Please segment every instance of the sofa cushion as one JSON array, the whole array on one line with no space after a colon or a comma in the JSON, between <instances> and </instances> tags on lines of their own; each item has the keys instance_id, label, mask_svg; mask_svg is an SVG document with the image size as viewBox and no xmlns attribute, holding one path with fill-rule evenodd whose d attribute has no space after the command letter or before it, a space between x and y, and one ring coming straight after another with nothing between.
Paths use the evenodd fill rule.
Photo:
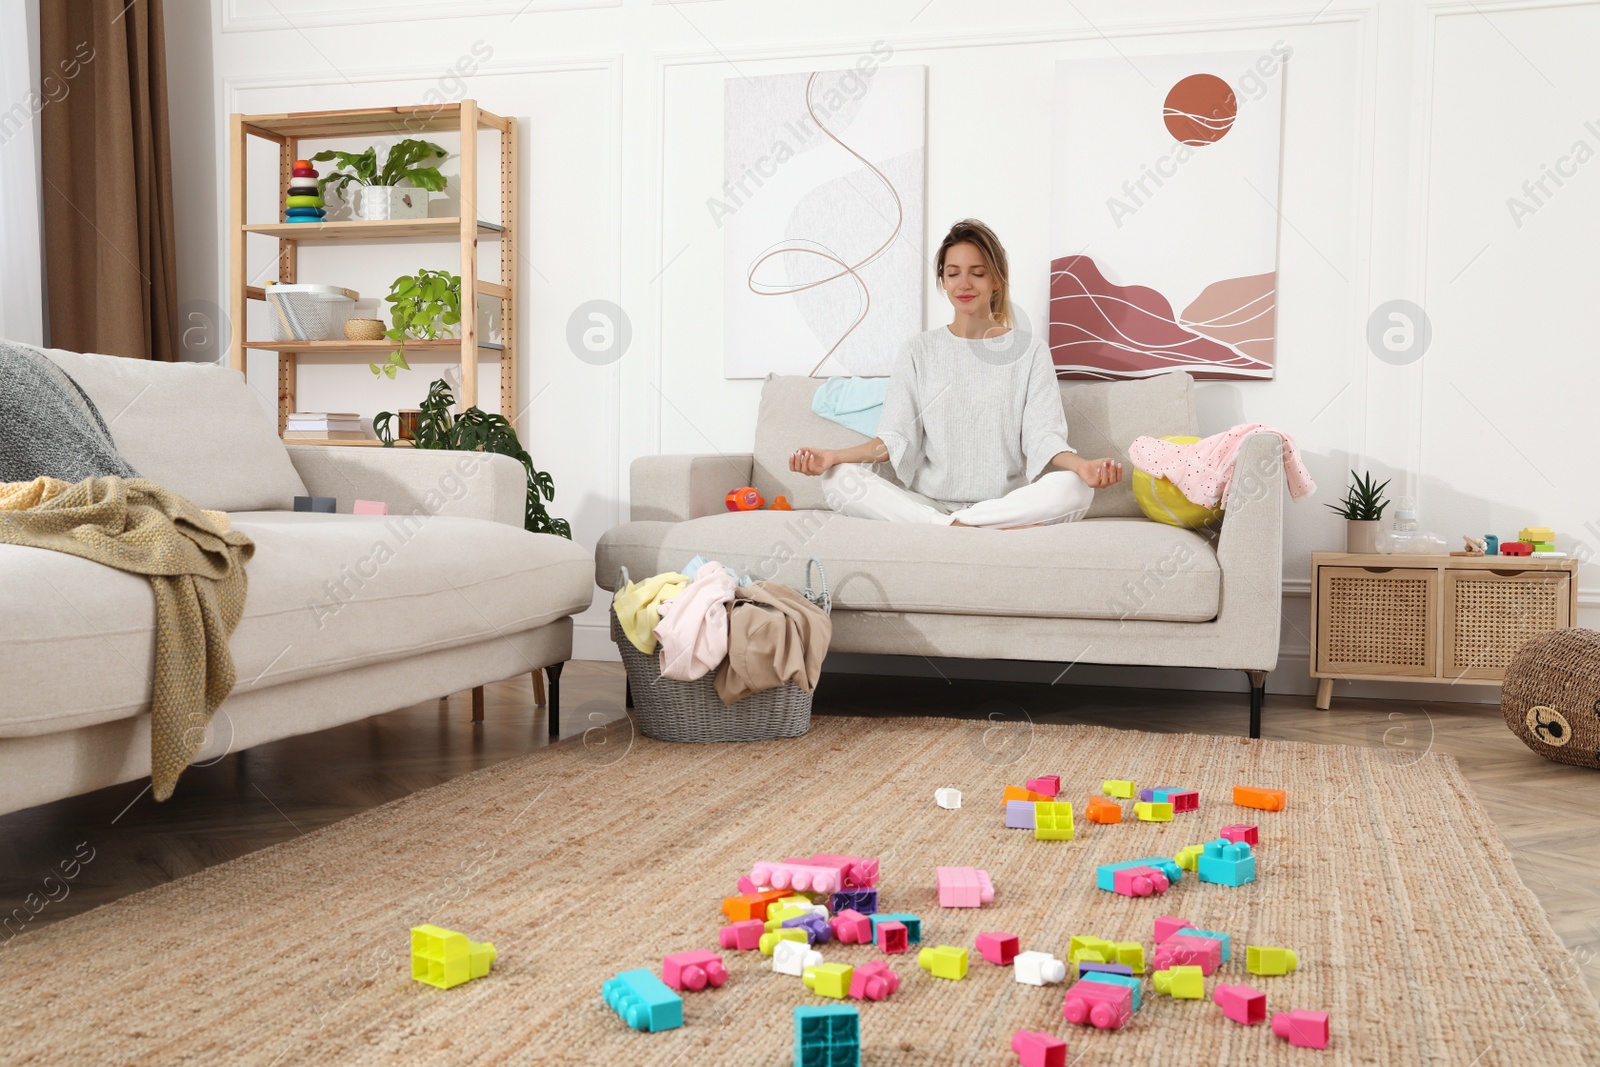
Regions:
<instances>
[{"instance_id":1,"label":"sofa cushion","mask_svg":"<svg viewBox=\"0 0 1600 1067\"><path fill-rule=\"evenodd\" d=\"M276 422L238 371L211 364L157 362L52 349L44 353L75 380L96 404L123 456L139 473L207 509L230 511L291 509L294 495L309 495L277 433Z\"/></svg>"},{"instance_id":2,"label":"sofa cushion","mask_svg":"<svg viewBox=\"0 0 1600 1067\"><path fill-rule=\"evenodd\" d=\"M239 693L526 631L588 608L594 596L592 559L584 548L568 540L477 519L256 512L233 514L234 527L256 541L244 614L231 640ZM12 671L0 699L0 736L35 734L135 716L148 708L154 648L154 602L148 580L73 556L16 546L0 546L0 645L28 668Z\"/></svg>"},{"instance_id":3,"label":"sofa cushion","mask_svg":"<svg viewBox=\"0 0 1600 1067\"><path fill-rule=\"evenodd\" d=\"M1211 544L1194 532L1139 519L1092 520L1023 530L996 530L896 524L846 517L830 511L760 512L718 514L681 522L632 522L607 531L596 548L596 581L613 590L622 564L634 579L681 567L699 553L761 578L779 578L799 588L804 584L804 560L812 555L822 560L836 608L999 616L1205 621L1216 617L1220 595L1220 570Z\"/></svg>"},{"instance_id":4,"label":"sofa cushion","mask_svg":"<svg viewBox=\"0 0 1600 1067\"><path fill-rule=\"evenodd\" d=\"M1196 433L1198 426L1193 399L1193 380L1186 372L1176 371L1141 380L1060 384L1072 448L1088 458L1118 458L1131 476L1127 448L1136 437ZM826 508L819 479L790 472L787 460L800 445L842 450L870 439L812 412L810 403L824 379L790 375L769 375L763 385L754 445L753 485L769 499L782 493L797 510ZM1142 515L1131 492L1130 477L1114 486L1097 491L1087 517L1133 517ZM894 480L888 464L881 464L877 471Z\"/></svg>"}]
</instances>

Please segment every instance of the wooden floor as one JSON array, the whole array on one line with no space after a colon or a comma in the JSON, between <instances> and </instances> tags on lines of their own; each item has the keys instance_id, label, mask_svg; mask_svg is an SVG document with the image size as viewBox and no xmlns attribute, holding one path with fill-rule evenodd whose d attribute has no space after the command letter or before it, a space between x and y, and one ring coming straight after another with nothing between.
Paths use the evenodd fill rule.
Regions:
<instances>
[{"instance_id":1,"label":"wooden floor","mask_svg":"<svg viewBox=\"0 0 1600 1067\"><path fill-rule=\"evenodd\" d=\"M544 716L534 705L530 679L526 676L487 688L486 723L472 727L469 694L428 702L309 736L287 739L187 770L173 799L158 806L136 782L0 817L0 916L62 892L44 879L65 864L92 854L64 898L47 901L25 928L36 929L101 904L301 834L457 776L528 752L544 744ZM1600 990L1600 845L1593 814L1600 809L1600 772L1550 763L1531 753L1506 730L1496 705L1436 702L1336 700L1332 711L1315 711L1310 697L1268 695L1263 732L1269 738L1380 747L1404 764L1429 749L1455 755L1511 850L1522 878L1539 898L1592 990ZM1095 724L1156 731L1245 734L1247 698L1239 694L1031 685L831 674L816 694L815 714L912 714L975 718L993 725L975 735L1007 763L1021 753L1030 722ZM622 716L623 683L620 664L574 661L562 675L562 736L590 733L590 744L617 743L617 730L595 729Z\"/></svg>"}]
</instances>

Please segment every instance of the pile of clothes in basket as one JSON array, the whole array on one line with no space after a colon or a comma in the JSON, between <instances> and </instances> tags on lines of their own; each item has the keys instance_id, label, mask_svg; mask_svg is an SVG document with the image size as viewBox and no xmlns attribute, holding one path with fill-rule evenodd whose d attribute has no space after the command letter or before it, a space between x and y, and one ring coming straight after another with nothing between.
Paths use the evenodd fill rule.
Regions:
<instances>
[{"instance_id":1,"label":"pile of clothes in basket","mask_svg":"<svg viewBox=\"0 0 1600 1067\"><path fill-rule=\"evenodd\" d=\"M692 683L715 671L714 686L723 704L730 705L745 697L792 682L808 693L815 690L831 636L831 620L825 610L788 585L777 581L756 581L720 563L696 556L680 571L665 572L636 582L624 581L614 595L613 606L621 632L634 647L646 655L659 653L660 672L663 677Z\"/></svg>"}]
</instances>

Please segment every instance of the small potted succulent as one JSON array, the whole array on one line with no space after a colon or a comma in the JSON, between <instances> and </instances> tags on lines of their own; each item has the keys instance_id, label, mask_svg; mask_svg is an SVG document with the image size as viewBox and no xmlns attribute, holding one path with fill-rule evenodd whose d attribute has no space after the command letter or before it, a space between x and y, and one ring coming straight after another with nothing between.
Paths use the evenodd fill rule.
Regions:
<instances>
[{"instance_id":1,"label":"small potted succulent","mask_svg":"<svg viewBox=\"0 0 1600 1067\"><path fill-rule=\"evenodd\" d=\"M319 180L319 192L326 198L328 186L333 185L340 198L348 201L348 188L352 183L363 189L360 206L360 219L378 221L394 218L426 218L428 195L397 187L402 180L407 181L418 190L442 191L447 182L436 166L449 155L440 145L417 139L404 139L389 148L380 167L375 146L357 154L329 149L312 157L315 162L337 161L335 168Z\"/></svg>"},{"instance_id":2,"label":"small potted succulent","mask_svg":"<svg viewBox=\"0 0 1600 1067\"><path fill-rule=\"evenodd\" d=\"M1325 504L1346 519L1346 551L1352 553L1377 553L1379 549L1379 534L1383 512L1389 501L1382 495L1390 480L1377 485L1370 471L1360 476L1351 470L1352 482L1343 501Z\"/></svg>"},{"instance_id":3,"label":"small potted succulent","mask_svg":"<svg viewBox=\"0 0 1600 1067\"><path fill-rule=\"evenodd\" d=\"M445 271L421 269L414 274L401 276L395 279L385 300L392 305L390 327L383 336L399 343L389 354L384 364L369 363L372 373L393 379L397 371L410 369L404 357L403 344L406 340L435 339L457 336L456 328L460 321L460 277Z\"/></svg>"}]
</instances>

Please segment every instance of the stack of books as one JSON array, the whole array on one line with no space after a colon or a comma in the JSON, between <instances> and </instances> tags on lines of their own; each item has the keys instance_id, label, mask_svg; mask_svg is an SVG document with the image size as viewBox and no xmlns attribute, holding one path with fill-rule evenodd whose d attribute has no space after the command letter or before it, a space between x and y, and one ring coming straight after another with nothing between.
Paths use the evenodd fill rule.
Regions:
<instances>
[{"instance_id":1,"label":"stack of books","mask_svg":"<svg viewBox=\"0 0 1600 1067\"><path fill-rule=\"evenodd\" d=\"M285 440L363 440L367 437L363 430L361 417L354 413L318 412L293 412L288 416L286 429L283 436Z\"/></svg>"}]
</instances>

